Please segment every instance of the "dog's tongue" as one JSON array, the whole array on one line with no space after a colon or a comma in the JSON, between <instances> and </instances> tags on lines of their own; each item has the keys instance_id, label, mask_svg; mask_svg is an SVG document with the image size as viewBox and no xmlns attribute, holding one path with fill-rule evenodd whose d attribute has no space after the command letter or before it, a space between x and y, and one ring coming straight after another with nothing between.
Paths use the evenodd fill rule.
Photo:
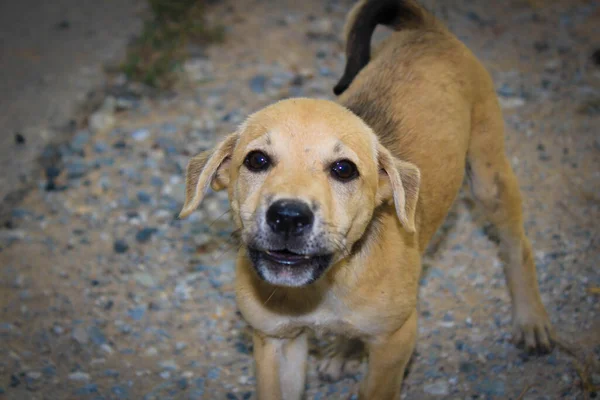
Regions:
<instances>
[{"instance_id":1,"label":"dog's tongue","mask_svg":"<svg viewBox=\"0 0 600 400\"><path fill-rule=\"evenodd\" d=\"M289 265L293 265L301 263L307 261L308 257L303 255L301 255L284 250L282 251L267 251L265 254L271 259L276 262Z\"/></svg>"}]
</instances>

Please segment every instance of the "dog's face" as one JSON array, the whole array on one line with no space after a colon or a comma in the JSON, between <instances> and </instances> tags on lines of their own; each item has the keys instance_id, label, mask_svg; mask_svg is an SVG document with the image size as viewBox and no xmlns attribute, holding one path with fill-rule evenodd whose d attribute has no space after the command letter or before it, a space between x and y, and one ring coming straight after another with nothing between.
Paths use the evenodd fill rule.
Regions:
<instances>
[{"instance_id":1,"label":"dog's face","mask_svg":"<svg viewBox=\"0 0 600 400\"><path fill-rule=\"evenodd\" d=\"M302 286L314 282L334 263L349 255L353 246L362 236L371 220L375 208L388 199L394 198L399 217L407 229L414 230L414 210L418 185L418 170L410 164L400 167L388 151L381 146L373 132L362 120L340 105L325 100L291 99L274 104L250 116L237 132L229 136L215 149L192 159L188 167L186 202L181 215L186 216L198 206L209 184L216 190L228 187L233 217L241 232L241 238L247 250L247 255L258 275L271 284L285 286ZM401 174L414 184L409 189L402 181Z\"/></svg>"}]
</instances>

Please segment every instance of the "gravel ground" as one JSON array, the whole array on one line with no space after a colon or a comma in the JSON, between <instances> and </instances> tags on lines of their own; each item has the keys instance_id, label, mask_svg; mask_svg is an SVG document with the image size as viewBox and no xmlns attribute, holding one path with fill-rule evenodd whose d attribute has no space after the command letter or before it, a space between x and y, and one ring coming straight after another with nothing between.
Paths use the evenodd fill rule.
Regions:
<instances>
[{"instance_id":1,"label":"gravel ground","mask_svg":"<svg viewBox=\"0 0 600 400\"><path fill-rule=\"evenodd\" d=\"M223 1L209 9L212 18L227 27L227 41L185 64L182 83L169 93L156 94L116 76L108 99L69 142L46 151L42 156L45 174L0 230L0 399L255 399L249 329L236 310L233 291L234 251L225 193L210 194L199 211L183 222L174 218L184 199L183 172L189 156L210 147L242 121L247 114L279 99L292 96L333 98L331 89L343 70L343 49L339 36L350 1ZM591 359L600 358L599 255L598 237L600 172L599 106L600 68L589 59L598 43L600 4L596 1L562 0L509 0L500 7L483 0L459 0L443 3L426 2L483 61L495 78L507 125L507 148L523 190L526 228L535 250L542 296L558 333ZM585 399L574 358L558 350L544 357L528 356L509 342L510 310L502 270L481 219L467 196L460 196L436 248L429 252L421 288L419 342L403 391L406 399ZM312 340L306 399L354 399L362 374L331 384L317 380L316 361L331 338L326 336ZM599 373L591 377L599 385Z\"/></svg>"}]
</instances>

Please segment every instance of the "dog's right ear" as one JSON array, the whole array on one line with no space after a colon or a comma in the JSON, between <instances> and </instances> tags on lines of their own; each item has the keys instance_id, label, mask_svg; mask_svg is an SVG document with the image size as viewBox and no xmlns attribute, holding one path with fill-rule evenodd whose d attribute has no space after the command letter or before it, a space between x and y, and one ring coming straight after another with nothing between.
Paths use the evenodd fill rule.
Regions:
<instances>
[{"instance_id":1,"label":"dog's right ear","mask_svg":"<svg viewBox=\"0 0 600 400\"><path fill-rule=\"evenodd\" d=\"M411 163L397 159L383 146L379 144L378 151L378 160L380 168L380 183L377 198L377 204L392 198L394 203L397 215L402 225L407 231L412 233L416 232L416 211L421 178L420 171L417 166Z\"/></svg>"},{"instance_id":2,"label":"dog's right ear","mask_svg":"<svg viewBox=\"0 0 600 400\"><path fill-rule=\"evenodd\" d=\"M230 159L238 139L238 134L235 133L228 136L214 148L203 152L191 158L188 164L186 174L186 192L184 205L179 215L179 218L184 218L191 214L200 204L209 186L216 191L227 188L229 183L229 171Z\"/></svg>"}]
</instances>

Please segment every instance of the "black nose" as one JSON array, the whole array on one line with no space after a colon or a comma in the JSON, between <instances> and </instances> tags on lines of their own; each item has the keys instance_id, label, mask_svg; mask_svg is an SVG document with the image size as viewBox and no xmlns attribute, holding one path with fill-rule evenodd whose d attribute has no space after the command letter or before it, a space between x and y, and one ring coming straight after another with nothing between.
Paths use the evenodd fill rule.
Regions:
<instances>
[{"instance_id":1,"label":"black nose","mask_svg":"<svg viewBox=\"0 0 600 400\"><path fill-rule=\"evenodd\" d=\"M266 215L266 219L267 223L273 231L278 234L283 234L287 236L298 236L302 234L312 226L314 219L314 215L308 205L303 202L295 200L284 200L275 201L269 208Z\"/></svg>"}]
</instances>

